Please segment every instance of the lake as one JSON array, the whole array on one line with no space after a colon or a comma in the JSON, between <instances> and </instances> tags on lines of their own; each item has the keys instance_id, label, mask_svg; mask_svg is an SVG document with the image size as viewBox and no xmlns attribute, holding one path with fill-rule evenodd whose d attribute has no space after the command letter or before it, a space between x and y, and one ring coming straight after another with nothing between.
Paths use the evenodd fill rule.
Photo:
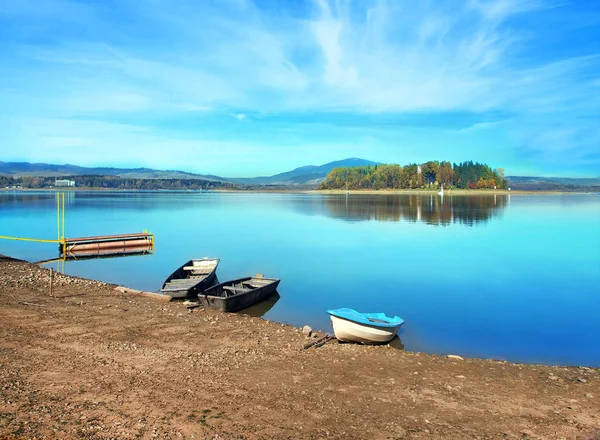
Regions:
<instances>
[{"instance_id":1,"label":"lake","mask_svg":"<svg viewBox=\"0 0 600 440\"><path fill-rule=\"evenodd\" d=\"M600 194L522 195L402 195L267 193L70 191L65 196L67 237L130 233L147 229L155 234L156 246L152 255L65 262L66 273L156 292L166 277L187 259L213 255L222 259L217 273L220 281L258 273L281 279L278 298L250 311L275 321L331 331L326 309L348 307L366 312L376 311L405 318L398 343L408 350L535 363L600 366ZM57 235L56 205L54 192L0 192L0 235L54 239ZM0 240L0 253L34 262L57 257L57 245ZM57 268L58 262L46 266Z\"/></svg>"}]
</instances>

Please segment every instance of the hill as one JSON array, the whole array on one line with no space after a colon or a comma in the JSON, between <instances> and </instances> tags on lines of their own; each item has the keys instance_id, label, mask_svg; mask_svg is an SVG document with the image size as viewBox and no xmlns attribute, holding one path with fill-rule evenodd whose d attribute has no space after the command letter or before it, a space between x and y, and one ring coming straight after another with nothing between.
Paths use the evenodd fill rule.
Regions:
<instances>
[{"instance_id":1,"label":"hill","mask_svg":"<svg viewBox=\"0 0 600 440\"><path fill-rule=\"evenodd\" d=\"M103 167L84 167L68 164L61 165L42 163L16 162L4 162L0 161L0 175L16 177L32 176L35 177L51 177L74 176L78 175L87 176L110 176L134 179L199 179L209 181L222 181L223 179L217 176L197 174L174 170L158 170L147 168L125 168Z\"/></svg>"},{"instance_id":2,"label":"hill","mask_svg":"<svg viewBox=\"0 0 600 440\"><path fill-rule=\"evenodd\" d=\"M312 165L299 167L290 171L281 173L271 176L266 176L250 178L226 178L225 180L233 182L242 183L248 185L318 185L332 169L342 167L353 167L371 165L375 165L379 163L368 160L357 158L348 158L342 160L330 162L319 166Z\"/></svg>"},{"instance_id":3,"label":"hill","mask_svg":"<svg viewBox=\"0 0 600 440\"><path fill-rule=\"evenodd\" d=\"M575 178L553 177L518 176L507 176L508 184L512 189L519 190L529 190L533 191L537 190L554 191L598 191L600 188L600 178Z\"/></svg>"},{"instance_id":4,"label":"hill","mask_svg":"<svg viewBox=\"0 0 600 440\"><path fill-rule=\"evenodd\" d=\"M218 176L197 174L174 170L159 170L147 168L84 167L67 164L60 165L43 163L15 162L0 162L0 175L15 177L24 177L28 176L37 177L89 176L111 176L130 179L196 179L219 182L230 182L248 185L316 185L324 179L328 172L337 167L352 167L378 164L377 162L356 158L351 158L316 166L312 165L300 167L293 170L269 176L246 178L226 178Z\"/></svg>"}]
</instances>

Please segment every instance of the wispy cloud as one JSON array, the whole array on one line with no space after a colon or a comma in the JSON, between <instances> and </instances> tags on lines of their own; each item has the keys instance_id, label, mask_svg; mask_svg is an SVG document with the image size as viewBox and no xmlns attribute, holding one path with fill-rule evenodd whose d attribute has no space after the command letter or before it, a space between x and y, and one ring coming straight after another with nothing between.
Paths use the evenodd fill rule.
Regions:
<instances>
[{"instance_id":1,"label":"wispy cloud","mask_svg":"<svg viewBox=\"0 0 600 440\"><path fill-rule=\"evenodd\" d=\"M304 144L316 163L344 157L344 144L351 155L361 155L356 143L357 131L364 154L376 160L415 160L406 154L428 148L432 157L447 157L449 144L456 159L506 160L505 169L532 169L589 174L600 168L595 151L600 136L594 122L600 115L600 50L597 46L600 13L593 8L547 0L395 1L317 1L260 4L245 0L207 4L203 2L151 2L87 3L65 0L41 0L34 3L0 0L0 25L4 30L0 45L4 58L0 71L0 126L9 126L8 121L54 120L55 129L9 130L1 153L15 157L13 146L27 144L36 158L45 155L36 145L56 147L63 162L90 159L99 145L114 152L114 163L142 157L145 165L160 166L167 158L168 142L193 148L210 145L242 151L245 145L256 153L257 147L274 159L269 163L280 172L304 156L292 154ZM197 165L198 171L211 172L224 168L232 156L206 152L214 160ZM425 116L421 129L405 122L416 114ZM253 124L238 124L250 116ZM152 154L139 154L152 145ZM96 123L107 130L91 129ZM170 167L179 166L169 158Z\"/></svg>"}]
</instances>

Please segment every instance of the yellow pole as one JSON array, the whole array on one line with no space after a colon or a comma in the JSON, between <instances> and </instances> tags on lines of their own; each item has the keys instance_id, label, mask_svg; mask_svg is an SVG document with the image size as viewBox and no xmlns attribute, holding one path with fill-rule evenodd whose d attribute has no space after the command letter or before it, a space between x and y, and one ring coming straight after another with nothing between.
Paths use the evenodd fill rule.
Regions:
<instances>
[{"instance_id":1,"label":"yellow pole","mask_svg":"<svg viewBox=\"0 0 600 440\"><path fill-rule=\"evenodd\" d=\"M57 239L59 242L61 237L60 230L60 193L57 192L56 195L56 199L57 219Z\"/></svg>"},{"instance_id":2,"label":"yellow pole","mask_svg":"<svg viewBox=\"0 0 600 440\"><path fill-rule=\"evenodd\" d=\"M65 195L63 191L62 196L62 237L63 241L65 237L65 202L64 197Z\"/></svg>"}]
</instances>

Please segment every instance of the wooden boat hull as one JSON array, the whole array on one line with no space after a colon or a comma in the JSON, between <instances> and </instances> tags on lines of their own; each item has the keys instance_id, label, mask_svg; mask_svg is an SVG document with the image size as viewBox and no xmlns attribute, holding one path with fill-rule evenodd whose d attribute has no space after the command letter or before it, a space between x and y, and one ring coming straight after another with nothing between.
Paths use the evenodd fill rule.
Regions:
<instances>
[{"instance_id":1,"label":"wooden boat hull","mask_svg":"<svg viewBox=\"0 0 600 440\"><path fill-rule=\"evenodd\" d=\"M218 258L206 258L190 260L183 264L166 279L161 288L162 293L170 296L175 299L195 298L198 294L211 286L217 282L216 272L219 262Z\"/></svg>"},{"instance_id":2,"label":"wooden boat hull","mask_svg":"<svg viewBox=\"0 0 600 440\"><path fill-rule=\"evenodd\" d=\"M169 291L162 291L162 293L171 296L172 299L195 299L199 292L203 292L202 291L214 284L214 277L212 281L208 280L197 284L194 288L190 289L185 289Z\"/></svg>"},{"instance_id":3,"label":"wooden boat hull","mask_svg":"<svg viewBox=\"0 0 600 440\"><path fill-rule=\"evenodd\" d=\"M364 344L381 344L391 341L396 335L402 323L398 324L397 326L384 328L355 322L350 320L331 315L331 320L335 336L338 340L348 342L356 342Z\"/></svg>"},{"instance_id":4,"label":"wooden boat hull","mask_svg":"<svg viewBox=\"0 0 600 440\"><path fill-rule=\"evenodd\" d=\"M207 289L202 293L198 295L198 301L200 305L226 312L234 312L245 309L267 298L275 292L281 280L261 277L246 277L217 284Z\"/></svg>"}]
</instances>

